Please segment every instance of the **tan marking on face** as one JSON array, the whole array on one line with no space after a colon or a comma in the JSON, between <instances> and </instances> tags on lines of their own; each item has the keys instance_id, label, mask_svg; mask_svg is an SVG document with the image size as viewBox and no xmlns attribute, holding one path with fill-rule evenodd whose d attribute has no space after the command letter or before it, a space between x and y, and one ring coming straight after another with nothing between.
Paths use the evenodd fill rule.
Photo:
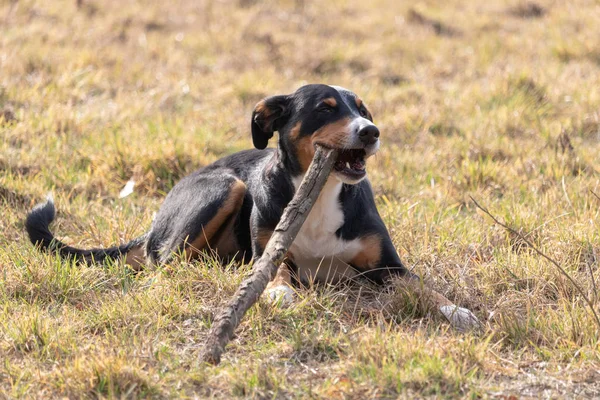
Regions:
<instances>
[{"instance_id":1,"label":"tan marking on face","mask_svg":"<svg viewBox=\"0 0 600 400\"><path fill-rule=\"evenodd\" d=\"M199 235L190 242L184 252L188 258L195 258L201 251L207 247L213 237L228 220L231 217L240 209L246 192L246 185L240 180L236 180L230 188L229 196L223 203L213 218L204 225Z\"/></svg>"},{"instance_id":2,"label":"tan marking on face","mask_svg":"<svg viewBox=\"0 0 600 400\"><path fill-rule=\"evenodd\" d=\"M143 245L139 245L130 249L127 253L125 259L125 263L129 265L132 269L136 271L140 271L145 265L146 257Z\"/></svg>"},{"instance_id":3,"label":"tan marking on face","mask_svg":"<svg viewBox=\"0 0 600 400\"><path fill-rule=\"evenodd\" d=\"M360 111L361 107L361 105L365 109L367 117L370 121L373 121L373 119L372 115L367 106L360 98L356 97L355 100L357 107Z\"/></svg>"},{"instance_id":4,"label":"tan marking on face","mask_svg":"<svg viewBox=\"0 0 600 400\"><path fill-rule=\"evenodd\" d=\"M301 122L299 122L291 129L289 137L294 144L296 151L296 157L303 171L306 171L312 160L315 151L310 136L300 137Z\"/></svg>"},{"instance_id":5,"label":"tan marking on face","mask_svg":"<svg viewBox=\"0 0 600 400\"><path fill-rule=\"evenodd\" d=\"M349 263L361 270L368 270L378 267L380 260L382 251L381 238L378 234L373 234L360 239L362 249Z\"/></svg>"},{"instance_id":6,"label":"tan marking on face","mask_svg":"<svg viewBox=\"0 0 600 400\"><path fill-rule=\"evenodd\" d=\"M359 97L355 97L355 102L358 109L360 109L363 104L362 98L361 100Z\"/></svg>"},{"instance_id":7,"label":"tan marking on face","mask_svg":"<svg viewBox=\"0 0 600 400\"><path fill-rule=\"evenodd\" d=\"M331 97L323 100L323 104L324 103L332 107L336 107L337 106L337 102L335 98Z\"/></svg>"},{"instance_id":8,"label":"tan marking on face","mask_svg":"<svg viewBox=\"0 0 600 400\"><path fill-rule=\"evenodd\" d=\"M314 144L321 144L327 147L340 149L346 147L349 140L350 133L348 129L350 122L350 118L344 118L328 124L315 131L311 137L313 148L311 156L311 161L314 154Z\"/></svg>"},{"instance_id":9,"label":"tan marking on face","mask_svg":"<svg viewBox=\"0 0 600 400\"><path fill-rule=\"evenodd\" d=\"M345 148L349 140L348 138L349 134L348 127L350 123L350 118L345 118L325 125L316 131L311 135L300 137L301 122L297 123L290 132L289 137L296 149L296 155L303 172L307 171L310 164L314 156L316 143L332 148Z\"/></svg>"}]
</instances>

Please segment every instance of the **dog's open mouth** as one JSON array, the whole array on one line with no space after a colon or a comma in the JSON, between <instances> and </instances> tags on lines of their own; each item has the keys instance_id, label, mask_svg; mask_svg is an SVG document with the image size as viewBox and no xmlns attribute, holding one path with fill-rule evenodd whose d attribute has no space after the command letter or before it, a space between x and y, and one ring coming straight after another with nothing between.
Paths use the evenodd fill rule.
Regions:
<instances>
[{"instance_id":1,"label":"dog's open mouth","mask_svg":"<svg viewBox=\"0 0 600 400\"><path fill-rule=\"evenodd\" d=\"M352 149L348 150L339 150L338 158L334 166L334 170L353 179L360 179L366 175L366 163L365 161L366 153L364 149Z\"/></svg>"}]
</instances>

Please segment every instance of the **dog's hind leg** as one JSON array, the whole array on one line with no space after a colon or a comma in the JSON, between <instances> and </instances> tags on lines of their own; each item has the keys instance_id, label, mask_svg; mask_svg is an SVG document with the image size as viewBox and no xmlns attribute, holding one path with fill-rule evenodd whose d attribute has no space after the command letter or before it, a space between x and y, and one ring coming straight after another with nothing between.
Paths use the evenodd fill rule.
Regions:
<instances>
[{"instance_id":1,"label":"dog's hind leg","mask_svg":"<svg viewBox=\"0 0 600 400\"><path fill-rule=\"evenodd\" d=\"M214 250L219 256L228 257L240 250L234 232L234 226L246 194L246 186L243 181L232 175L221 171L215 171L208 173L194 174L186 178L173 188L165 200L154 220L147 244L146 252L151 261L155 263L167 263L174 254L183 252L187 259L195 258L202 252L209 249Z\"/></svg>"}]
</instances>

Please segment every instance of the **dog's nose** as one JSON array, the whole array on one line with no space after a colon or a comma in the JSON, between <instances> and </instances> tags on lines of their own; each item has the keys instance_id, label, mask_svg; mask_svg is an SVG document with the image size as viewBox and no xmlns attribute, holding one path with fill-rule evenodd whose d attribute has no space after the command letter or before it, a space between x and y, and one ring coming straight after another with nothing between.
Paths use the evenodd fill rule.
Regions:
<instances>
[{"instance_id":1,"label":"dog's nose","mask_svg":"<svg viewBox=\"0 0 600 400\"><path fill-rule=\"evenodd\" d=\"M368 125L361 128L358 133L360 140L366 145L370 145L376 143L380 135L378 128L374 125Z\"/></svg>"}]
</instances>

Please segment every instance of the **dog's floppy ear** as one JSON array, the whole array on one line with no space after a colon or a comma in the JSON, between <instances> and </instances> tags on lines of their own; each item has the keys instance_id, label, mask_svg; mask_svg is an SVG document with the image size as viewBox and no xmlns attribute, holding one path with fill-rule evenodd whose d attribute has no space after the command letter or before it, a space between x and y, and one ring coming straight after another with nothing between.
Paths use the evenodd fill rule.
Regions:
<instances>
[{"instance_id":1,"label":"dog's floppy ear","mask_svg":"<svg viewBox=\"0 0 600 400\"><path fill-rule=\"evenodd\" d=\"M257 103L253 112L251 125L253 144L258 149L263 149L267 147L268 140L273 136L274 132L282 128L285 124L289 116L289 110L291 97L287 95L278 95L266 98Z\"/></svg>"}]
</instances>

